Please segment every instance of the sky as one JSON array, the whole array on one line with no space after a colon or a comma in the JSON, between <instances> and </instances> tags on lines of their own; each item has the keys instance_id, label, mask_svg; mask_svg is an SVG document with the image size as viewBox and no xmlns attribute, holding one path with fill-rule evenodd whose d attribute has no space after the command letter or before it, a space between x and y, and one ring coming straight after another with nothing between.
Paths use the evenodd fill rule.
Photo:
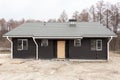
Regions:
<instances>
[{"instance_id":1,"label":"sky","mask_svg":"<svg viewBox=\"0 0 120 80\"><path fill-rule=\"evenodd\" d=\"M68 17L68 18L72 18L71 17L73 13L73 12L77 11L81 12L84 9L88 8L92 5L94 5L100 0L0 0L0 19L3 18L5 18L7 20L12 19L16 20L20 20L24 18L25 19L34 19L46 21L49 19L55 19L59 18L60 14L64 11L67 13ZM120 0L104 0L104 2L112 2L110 3L114 4L118 2L120 2Z\"/></svg>"}]
</instances>

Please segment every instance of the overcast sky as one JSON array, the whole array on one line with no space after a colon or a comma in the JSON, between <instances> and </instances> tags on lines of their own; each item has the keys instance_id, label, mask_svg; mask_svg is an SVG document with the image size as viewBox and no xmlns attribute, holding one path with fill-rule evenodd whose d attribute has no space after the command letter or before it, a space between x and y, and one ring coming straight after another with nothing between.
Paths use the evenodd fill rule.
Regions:
<instances>
[{"instance_id":1,"label":"overcast sky","mask_svg":"<svg viewBox=\"0 0 120 80\"><path fill-rule=\"evenodd\" d=\"M23 18L28 19L34 19L45 20L45 21L51 18L54 19L54 18L58 18L63 10L65 10L68 15L69 19L72 16L73 12L78 11L80 12L82 9L88 8L92 5L97 3L95 2L98 2L98 0L0 0L0 18L4 18L8 20L12 18L16 20L19 20ZM117 2L120 2L119 0L103 0L106 2L110 2L114 4Z\"/></svg>"}]
</instances>

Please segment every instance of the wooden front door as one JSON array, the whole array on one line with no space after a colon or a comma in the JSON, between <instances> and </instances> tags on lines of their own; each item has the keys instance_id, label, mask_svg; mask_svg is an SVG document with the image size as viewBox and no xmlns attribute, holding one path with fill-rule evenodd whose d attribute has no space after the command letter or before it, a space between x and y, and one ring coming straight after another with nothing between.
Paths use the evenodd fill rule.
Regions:
<instances>
[{"instance_id":1,"label":"wooden front door","mask_svg":"<svg viewBox=\"0 0 120 80\"><path fill-rule=\"evenodd\" d=\"M57 58L65 58L65 41L57 41Z\"/></svg>"}]
</instances>

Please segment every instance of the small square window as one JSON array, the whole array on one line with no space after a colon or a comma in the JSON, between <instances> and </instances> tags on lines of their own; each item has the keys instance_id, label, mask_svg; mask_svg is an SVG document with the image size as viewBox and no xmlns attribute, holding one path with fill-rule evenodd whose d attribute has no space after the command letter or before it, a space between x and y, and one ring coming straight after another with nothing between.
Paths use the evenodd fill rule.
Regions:
<instances>
[{"instance_id":1,"label":"small square window","mask_svg":"<svg viewBox=\"0 0 120 80\"><path fill-rule=\"evenodd\" d=\"M81 46L81 39L75 39L74 42L74 46L79 47Z\"/></svg>"},{"instance_id":2,"label":"small square window","mask_svg":"<svg viewBox=\"0 0 120 80\"><path fill-rule=\"evenodd\" d=\"M42 41L41 39L41 46L45 46L44 47L48 46L48 40L47 39L43 39Z\"/></svg>"}]
</instances>

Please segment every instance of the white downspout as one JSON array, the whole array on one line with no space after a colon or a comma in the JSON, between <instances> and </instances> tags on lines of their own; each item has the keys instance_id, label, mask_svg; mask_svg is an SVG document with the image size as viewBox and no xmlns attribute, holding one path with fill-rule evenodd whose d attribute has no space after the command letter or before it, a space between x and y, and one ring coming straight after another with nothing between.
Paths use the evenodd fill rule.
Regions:
<instances>
[{"instance_id":1,"label":"white downspout","mask_svg":"<svg viewBox=\"0 0 120 80\"><path fill-rule=\"evenodd\" d=\"M109 45L110 43L113 38L112 35L107 44L107 61L109 61L109 51L110 53L109 49Z\"/></svg>"},{"instance_id":2,"label":"white downspout","mask_svg":"<svg viewBox=\"0 0 120 80\"><path fill-rule=\"evenodd\" d=\"M11 44L11 59L13 59L13 43L11 39L9 39L8 35L7 38L8 40Z\"/></svg>"},{"instance_id":3,"label":"white downspout","mask_svg":"<svg viewBox=\"0 0 120 80\"><path fill-rule=\"evenodd\" d=\"M33 40L36 46L36 59L38 59L38 45L34 37L33 36Z\"/></svg>"}]
</instances>

